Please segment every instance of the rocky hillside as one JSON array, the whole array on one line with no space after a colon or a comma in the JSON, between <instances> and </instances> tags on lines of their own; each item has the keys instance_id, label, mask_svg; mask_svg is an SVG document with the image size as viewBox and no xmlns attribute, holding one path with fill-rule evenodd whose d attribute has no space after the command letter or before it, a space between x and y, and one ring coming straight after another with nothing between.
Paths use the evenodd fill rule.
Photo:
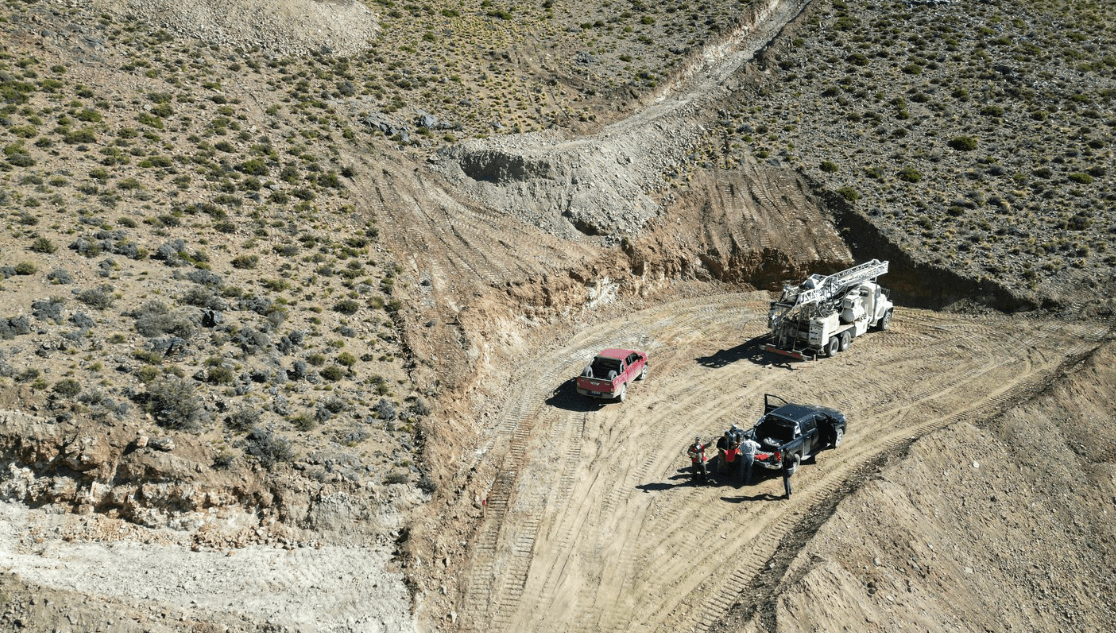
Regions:
<instances>
[{"instance_id":1,"label":"rocky hillside","mask_svg":"<svg viewBox=\"0 0 1116 633\"><path fill-rule=\"evenodd\" d=\"M1111 271L1116 259L1110 245L1116 226L1116 170L1113 159L1116 128L1116 17L1106 4L1015 0L991 2L874 2L827 0L816 2L763 54L756 82L741 95L739 109L721 120L707 159L710 163L736 159L744 152L772 165L791 165L822 187L837 194L915 259L975 279L985 278L1009 286L1036 305L1052 299L1064 303L1111 294Z\"/></svg>"}]
</instances>

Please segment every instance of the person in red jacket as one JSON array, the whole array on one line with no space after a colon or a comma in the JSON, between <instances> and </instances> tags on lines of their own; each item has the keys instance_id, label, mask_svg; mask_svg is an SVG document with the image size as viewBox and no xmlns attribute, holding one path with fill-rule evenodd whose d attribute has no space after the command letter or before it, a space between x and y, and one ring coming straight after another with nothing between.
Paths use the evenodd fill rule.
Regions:
<instances>
[{"instance_id":1,"label":"person in red jacket","mask_svg":"<svg viewBox=\"0 0 1116 633\"><path fill-rule=\"evenodd\" d=\"M708 476L706 461L706 450L709 445L701 441L700 436L696 436L693 443L686 449L687 455L691 458L692 466L692 476L695 481L706 481Z\"/></svg>"}]
</instances>

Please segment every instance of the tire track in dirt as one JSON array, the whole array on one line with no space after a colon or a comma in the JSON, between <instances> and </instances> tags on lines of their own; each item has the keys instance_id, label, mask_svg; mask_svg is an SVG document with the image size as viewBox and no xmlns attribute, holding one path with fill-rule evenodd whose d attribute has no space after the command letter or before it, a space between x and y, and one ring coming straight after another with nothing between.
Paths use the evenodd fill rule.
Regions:
<instances>
[{"instance_id":1,"label":"tire track in dirt","mask_svg":"<svg viewBox=\"0 0 1116 633\"><path fill-rule=\"evenodd\" d=\"M485 452L493 449L500 437L511 436L506 455L486 501L486 513L473 548L473 559L465 586L463 628L467 630L501 630L510 609L517 605L523 587L514 574L522 569L517 564L512 570L513 576L509 581L508 566L497 563L498 554L511 548L514 553L508 565L528 559L538 526L537 513L530 513L512 530L504 529L512 502L519 469L525 465L532 430L546 393L551 393L564 377L576 374L582 363L601 347L618 345L629 346L646 337L642 330L630 328L627 320L617 320L602 332L581 337L565 350L544 354L547 362L531 362L524 365L533 368L534 375L524 377L520 384L524 389L508 389L513 394L505 403ZM656 322L672 324L691 338L711 321L719 319L724 306L700 304L680 320L678 316L659 317ZM652 370L657 371L661 363L652 362ZM580 457L580 449L570 452Z\"/></svg>"},{"instance_id":2,"label":"tire track in dirt","mask_svg":"<svg viewBox=\"0 0 1116 633\"><path fill-rule=\"evenodd\" d=\"M680 301L590 329L559 351L551 350L530 364L562 368L548 382L533 376L510 388L527 404L509 408L498 429L521 431L510 442L526 446L536 434L534 451L547 450L555 459L526 461L527 450L509 454L502 474L523 513L488 514L475 547L492 560L473 571L493 580L498 570L509 570L506 588L474 581L462 596L466 604L489 605L472 624L478 630L651 631L703 627L726 611L806 510L839 491L863 464L919 435L955 422L992 415L1040 382L1063 358L1105 334L1103 329L996 316L981 320L902 310L891 331L867 335L848 352L789 371L754 360L746 341L763 329L767 305L759 296L728 295L709 299ZM754 503L782 490L777 479L763 478L748 489L686 486L680 449L696 432L708 435L737 420L749 426L758 415L764 391L843 408L850 417L850 431L840 452L823 454L794 478L798 491L791 503ZM587 411L566 410L542 404L561 376L572 375L595 349L645 337L650 340L652 377L631 390L628 402Z\"/></svg>"}]
</instances>

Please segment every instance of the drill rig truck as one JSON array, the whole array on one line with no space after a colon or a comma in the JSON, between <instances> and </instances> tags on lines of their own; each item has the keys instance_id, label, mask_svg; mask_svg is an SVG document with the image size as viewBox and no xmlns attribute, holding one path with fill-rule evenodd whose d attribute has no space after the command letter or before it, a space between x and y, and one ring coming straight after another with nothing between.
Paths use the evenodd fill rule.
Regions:
<instances>
[{"instance_id":1,"label":"drill rig truck","mask_svg":"<svg viewBox=\"0 0 1116 633\"><path fill-rule=\"evenodd\" d=\"M761 346L763 350L803 360L809 355L816 357L822 355L831 357L848 348L852 340L872 328L887 330L892 319L893 305L887 292L876 283L876 279L888 271L889 261L874 260L831 275L811 274L804 282L794 285L785 285L780 299L771 303L769 312L770 342Z\"/></svg>"}]
</instances>

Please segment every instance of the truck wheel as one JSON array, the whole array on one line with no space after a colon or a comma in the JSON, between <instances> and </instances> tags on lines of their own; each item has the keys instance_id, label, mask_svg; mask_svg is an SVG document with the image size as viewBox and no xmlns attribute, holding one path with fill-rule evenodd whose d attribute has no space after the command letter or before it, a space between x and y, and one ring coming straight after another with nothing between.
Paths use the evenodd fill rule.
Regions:
<instances>
[{"instance_id":1,"label":"truck wheel","mask_svg":"<svg viewBox=\"0 0 1116 633\"><path fill-rule=\"evenodd\" d=\"M845 351L849 346L851 342L851 337L850 332L846 330L840 334L838 347L839 351Z\"/></svg>"},{"instance_id":2,"label":"truck wheel","mask_svg":"<svg viewBox=\"0 0 1116 633\"><path fill-rule=\"evenodd\" d=\"M801 457L796 454L792 456L790 461L784 466L790 475L793 475L797 470L801 463Z\"/></svg>"},{"instance_id":3,"label":"truck wheel","mask_svg":"<svg viewBox=\"0 0 1116 633\"><path fill-rule=\"evenodd\" d=\"M617 399L620 402L624 402L626 398L626 384L621 386Z\"/></svg>"},{"instance_id":4,"label":"truck wheel","mask_svg":"<svg viewBox=\"0 0 1116 633\"><path fill-rule=\"evenodd\" d=\"M892 315L893 309L888 309L883 316L880 322L879 327L880 331L888 330L892 319Z\"/></svg>"},{"instance_id":5,"label":"truck wheel","mask_svg":"<svg viewBox=\"0 0 1116 633\"><path fill-rule=\"evenodd\" d=\"M832 447L835 449L840 446L843 440L844 433L844 429L838 427L835 431L834 436L832 442Z\"/></svg>"},{"instance_id":6,"label":"truck wheel","mask_svg":"<svg viewBox=\"0 0 1116 633\"><path fill-rule=\"evenodd\" d=\"M637 379L638 380L645 380L648 372L647 365L644 365L644 366L640 374Z\"/></svg>"},{"instance_id":7,"label":"truck wheel","mask_svg":"<svg viewBox=\"0 0 1116 633\"><path fill-rule=\"evenodd\" d=\"M837 337L831 337L825 346L824 349L826 356L833 358L838 352L840 343Z\"/></svg>"}]
</instances>

